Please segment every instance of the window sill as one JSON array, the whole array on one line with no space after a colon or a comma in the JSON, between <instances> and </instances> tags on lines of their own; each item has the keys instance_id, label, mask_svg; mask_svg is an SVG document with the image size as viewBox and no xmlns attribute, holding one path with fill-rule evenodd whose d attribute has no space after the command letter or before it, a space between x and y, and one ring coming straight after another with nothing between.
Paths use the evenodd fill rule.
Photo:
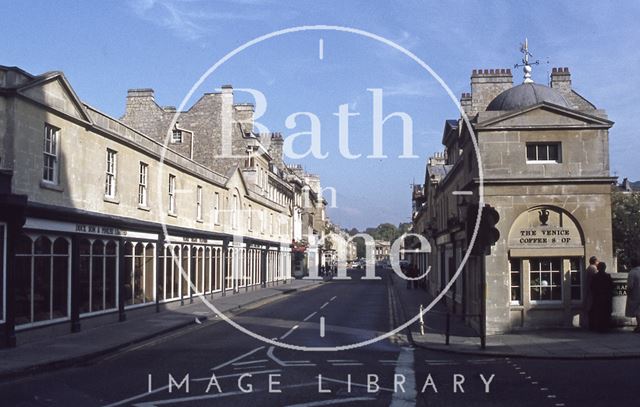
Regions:
<instances>
[{"instance_id":1,"label":"window sill","mask_svg":"<svg viewBox=\"0 0 640 407\"><path fill-rule=\"evenodd\" d=\"M150 207L143 205L138 205L138 209L141 210L149 212L151 209Z\"/></svg>"},{"instance_id":2,"label":"window sill","mask_svg":"<svg viewBox=\"0 0 640 407\"><path fill-rule=\"evenodd\" d=\"M168 216L175 218L179 217L178 216L177 213L173 212L168 212L167 215Z\"/></svg>"},{"instance_id":3,"label":"window sill","mask_svg":"<svg viewBox=\"0 0 640 407\"><path fill-rule=\"evenodd\" d=\"M105 201L103 202L107 202L115 204L119 204L120 202L120 200L118 198L114 197L104 196L103 200Z\"/></svg>"},{"instance_id":4,"label":"window sill","mask_svg":"<svg viewBox=\"0 0 640 407\"><path fill-rule=\"evenodd\" d=\"M561 164L561 162L560 161L546 160L536 160L534 161L528 160L527 159L526 164Z\"/></svg>"},{"instance_id":5,"label":"window sill","mask_svg":"<svg viewBox=\"0 0 640 407\"><path fill-rule=\"evenodd\" d=\"M196 222L199 223L204 223L203 219L196 219Z\"/></svg>"},{"instance_id":6,"label":"window sill","mask_svg":"<svg viewBox=\"0 0 640 407\"><path fill-rule=\"evenodd\" d=\"M40 183L40 187L42 188L51 190L59 192L63 192L64 190L64 188L58 184L53 183L41 180Z\"/></svg>"}]
</instances>

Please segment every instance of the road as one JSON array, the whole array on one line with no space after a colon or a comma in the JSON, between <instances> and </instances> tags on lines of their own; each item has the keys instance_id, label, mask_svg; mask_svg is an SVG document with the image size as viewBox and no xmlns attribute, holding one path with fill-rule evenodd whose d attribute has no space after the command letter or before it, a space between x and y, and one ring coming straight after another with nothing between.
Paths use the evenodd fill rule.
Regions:
<instances>
[{"instance_id":1,"label":"road","mask_svg":"<svg viewBox=\"0 0 640 407\"><path fill-rule=\"evenodd\" d=\"M85 365L6 382L0 384L0 406L107 406L125 405L148 406L201 406L222 405L245 406L308 406L341 405L412 406L588 406L634 405L636 380L632 373L640 371L640 361L557 361L475 357L435 352L413 347L401 334L360 348L338 351L301 351L272 346L244 333L224 322L214 320L134 346ZM344 346L372 339L390 330L400 318L393 291L387 281L364 281L357 278L362 272L352 271L353 281L333 281L318 288L289 295L280 300L243 313L233 319L246 328L265 337L297 346L314 347Z\"/></svg>"}]
</instances>

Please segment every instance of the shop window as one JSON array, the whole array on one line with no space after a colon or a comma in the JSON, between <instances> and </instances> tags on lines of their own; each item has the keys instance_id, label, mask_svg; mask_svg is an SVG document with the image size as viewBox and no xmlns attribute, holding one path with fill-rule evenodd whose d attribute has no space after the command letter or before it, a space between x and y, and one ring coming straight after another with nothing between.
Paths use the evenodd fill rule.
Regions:
<instances>
[{"instance_id":1,"label":"shop window","mask_svg":"<svg viewBox=\"0 0 640 407\"><path fill-rule=\"evenodd\" d=\"M509 259L510 267L510 271L511 293L511 304L522 304L522 282L521 275L522 277L521 263L522 263L520 259Z\"/></svg>"},{"instance_id":2,"label":"shop window","mask_svg":"<svg viewBox=\"0 0 640 407\"><path fill-rule=\"evenodd\" d=\"M561 162L561 143L527 143L526 146L527 162L553 163L557 163Z\"/></svg>"},{"instance_id":3,"label":"shop window","mask_svg":"<svg viewBox=\"0 0 640 407\"><path fill-rule=\"evenodd\" d=\"M535 258L529 260L530 264L530 297L531 301L560 301L562 298L562 277L561 258Z\"/></svg>"},{"instance_id":4,"label":"shop window","mask_svg":"<svg viewBox=\"0 0 640 407\"><path fill-rule=\"evenodd\" d=\"M162 261L163 267L162 280L158 285L162 284L161 296L160 299L169 300L180 298L179 286L180 270L180 246L166 245L164 249L164 253Z\"/></svg>"},{"instance_id":5,"label":"shop window","mask_svg":"<svg viewBox=\"0 0 640 407\"><path fill-rule=\"evenodd\" d=\"M117 307L117 259L118 257L116 241L112 240L105 241L84 239L79 242L80 265L79 263L80 294L80 312L82 314L114 309Z\"/></svg>"},{"instance_id":6,"label":"shop window","mask_svg":"<svg viewBox=\"0 0 640 407\"><path fill-rule=\"evenodd\" d=\"M39 236L32 240L29 236L21 235L16 243L16 292L16 325L24 325L33 323L59 319L68 317L69 263L70 244L66 238L53 236Z\"/></svg>"},{"instance_id":7,"label":"shop window","mask_svg":"<svg viewBox=\"0 0 640 407\"><path fill-rule=\"evenodd\" d=\"M581 300L582 296L582 282L581 275L582 265L581 258L570 258L570 277L571 301L577 301Z\"/></svg>"},{"instance_id":8,"label":"shop window","mask_svg":"<svg viewBox=\"0 0 640 407\"><path fill-rule=\"evenodd\" d=\"M155 249L154 244L142 242L127 242L125 245L125 252L124 256L125 262L125 273L124 294L125 304L129 306L134 305L142 304L154 301L154 268Z\"/></svg>"}]
</instances>

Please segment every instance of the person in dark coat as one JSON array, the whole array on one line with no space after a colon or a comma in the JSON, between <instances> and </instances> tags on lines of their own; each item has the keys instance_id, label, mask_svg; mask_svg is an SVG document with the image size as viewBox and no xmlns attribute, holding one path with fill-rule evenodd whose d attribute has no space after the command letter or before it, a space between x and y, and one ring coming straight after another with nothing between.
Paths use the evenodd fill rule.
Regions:
<instances>
[{"instance_id":1,"label":"person in dark coat","mask_svg":"<svg viewBox=\"0 0 640 407\"><path fill-rule=\"evenodd\" d=\"M589 317L590 329L600 332L606 332L611 326L612 301L613 281L610 275L606 271L606 263L600 262L597 267L598 271L591 280L591 285L590 289L592 296L591 307L589 311Z\"/></svg>"}]
</instances>

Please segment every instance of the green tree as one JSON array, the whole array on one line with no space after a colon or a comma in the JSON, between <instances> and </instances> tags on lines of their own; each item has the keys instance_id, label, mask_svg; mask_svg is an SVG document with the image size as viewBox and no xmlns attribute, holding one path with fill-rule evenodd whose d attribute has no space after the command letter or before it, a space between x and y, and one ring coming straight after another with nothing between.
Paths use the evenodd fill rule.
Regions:
<instances>
[{"instance_id":1,"label":"green tree","mask_svg":"<svg viewBox=\"0 0 640 407\"><path fill-rule=\"evenodd\" d=\"M613 239L614 250L618 259L618 267L620 271L628 271L631 267L632 259L640 259L640 193L626 193L614 192L612 195L612 217Z\"/></svg>"}]
</instances>

